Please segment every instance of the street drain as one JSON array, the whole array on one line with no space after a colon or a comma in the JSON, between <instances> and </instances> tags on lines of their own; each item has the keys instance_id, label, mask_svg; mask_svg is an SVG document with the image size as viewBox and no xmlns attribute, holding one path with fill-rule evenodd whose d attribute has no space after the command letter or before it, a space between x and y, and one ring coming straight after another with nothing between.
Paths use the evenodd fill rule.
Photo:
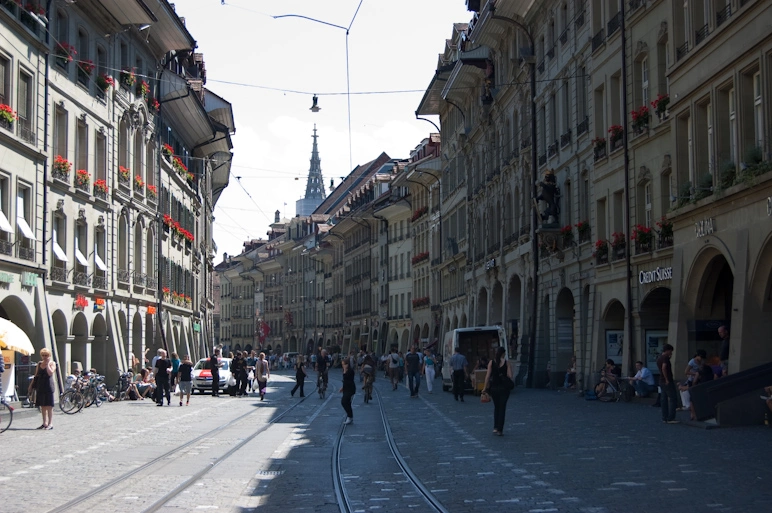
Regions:
<instances>
[{"instance_id":1,"label":"street drain","mask_svg":"<svg viewBox=\"0 0 772 513\"><path fill-rule=\"evenodd\" d=\"M284 471L272 470L274 471L268 470L261 470L256 473L256 475L274 476L281 475L285 472Z\"/></svg>"}]
</instances>

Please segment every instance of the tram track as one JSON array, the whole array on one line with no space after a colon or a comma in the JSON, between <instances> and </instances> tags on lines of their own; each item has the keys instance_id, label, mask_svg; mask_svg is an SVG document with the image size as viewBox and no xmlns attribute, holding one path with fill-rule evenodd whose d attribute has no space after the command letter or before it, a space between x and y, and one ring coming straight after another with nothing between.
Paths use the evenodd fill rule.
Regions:
<instances>
[{"instance_id":1,"label":"tram track","mask_svg":"<svg viewBox=\"0 0 772 513\"><path fill-rule=\"evenodd\" d=\"M449 513L449 511L431 492L415 474L402 456L393 435L383 404L381 393L377 387L373 387L376 397L386 442L389 450L397 465L409 484L425 502L428 508L422 511L432 511L440 513ZM333 481L336 496L341 513L351 513L362 509L354 506L352 498L346 487L346 481L341 468L341 451L348 425L342 424L338 432L333 449L332 465ZM405 493L399 494L404 497Z\"/></svg>"},{"instance_id":2,"label":"tram track","mask_svg":"<svg viewBox=\"0 0 772 513\"><path fill-rule=\"evenodd\" d=\"M241 415L190 440L173 448L137 467L95 487L95 489L78 496L55 508L51 509L48 513L60 513L74 510L85 502L115 488L141 473L161 467L167 464L172 456L186 449L193 447L198 443L237 425L261 411L260 407ZM250 434L243 438L226 452L210 461L190 477L156 500L147 509L141 509L145 513L151 513L157 511L167 503L198 482L206 475L259 435L283 419L312 396L316 389L315 383L313 391L276 415L272 416L267 422ZM329 399L314 408L315 412L310 416L314 418Z\"/></svg>"}]
</instances>

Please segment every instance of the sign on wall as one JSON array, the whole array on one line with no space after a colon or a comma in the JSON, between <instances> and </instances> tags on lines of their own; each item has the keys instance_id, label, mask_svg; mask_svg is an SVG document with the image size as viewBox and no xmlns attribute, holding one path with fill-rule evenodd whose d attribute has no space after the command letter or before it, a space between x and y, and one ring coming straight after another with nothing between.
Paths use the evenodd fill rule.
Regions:
<instances>
[{"instance_id":1,"label":"sign on wall","mask_svg":"<svg viewBox=\"0 0 772 513\"><path fill-rule=\"evenodd\" d=\"M624 330L606 330L606 359L612 359L616 365L621 365L623 361L623 350Z\"/></svg>"},{"instance_id":2,"label":"sign on wall","mask_svg":"<svg viewBox=\"0 0 772 513\"><path fill-rule=\"evenodd\" d=\"M660 330L646 330L646 364L650 371L655 374L661 373L657 367L656 362L662 351L663 346L668 343L668 332Z\"/></svg>"},{"instance_id":3,"label":"sign on wall","mask_svg":"<svg viewBox=\"0 0 772 513\"><path fill-rule=\"evenodd\" d=\"M673 271L672 267L657 267L656 269L649 271L639 271L639 284L657 283L656 282L671 280Z\"/></svg>"}]
</instances>

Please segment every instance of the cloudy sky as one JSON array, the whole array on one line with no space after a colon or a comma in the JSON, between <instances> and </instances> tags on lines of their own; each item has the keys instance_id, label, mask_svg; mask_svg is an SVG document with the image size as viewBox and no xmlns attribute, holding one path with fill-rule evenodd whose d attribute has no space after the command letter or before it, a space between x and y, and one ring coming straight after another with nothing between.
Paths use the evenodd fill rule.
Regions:
<instances>
[{"instance_id":1,"label":"cloudy sky","mask_svg":"<svg viewBox=\"0 0 772 513\"><path fill-rule=\"evenodd\" d=\"M464 0L363 0L348 36L351 102L351 156L349 150L346 68L346 30L296 17L272 18L293 13L348 28L361 0L283 0L279 2L256 0L198 0L176 0L176 7L205 57L208 88L232 102L237 130L234 140L234 161L230 185L220 197L215 213L215 238L219 253L239 254L246 239L264 238L277 209L285 217L295 216L295 201L303 195L311 151L313 125L317 125L322 169L328 194L330 179L337 185L357 164L366 163L384 151L393 158L403 158L434 129L428 122L415 120L414 112L436 69L437 57L452 34L452 23L470 21ZM311 113L312 95L319 95L320 113Z\"/></svg>"}]
</instances>

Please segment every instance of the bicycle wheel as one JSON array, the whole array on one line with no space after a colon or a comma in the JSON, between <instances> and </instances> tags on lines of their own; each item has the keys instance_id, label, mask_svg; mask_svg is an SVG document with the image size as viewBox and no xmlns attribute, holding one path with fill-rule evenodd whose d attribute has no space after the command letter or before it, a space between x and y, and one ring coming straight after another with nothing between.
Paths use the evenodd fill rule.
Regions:
<instances>
[{"instance_id":1,"label":"bicycle wheel","mask_svg":"<svg viewBox=\"0 0 772 513\"><path fill-rule=\"evenodd\" d=\"M0 402L0 433L1 433L8 429L12 423L13 415L13 408L3 402Z\"/></svg>"},{"instance_id":2,"label":"bicycle wheel","mask_svg":"<svg viewBox=\"0 0 772 513\"><path fill-rule=\"evenodd\" d=\"M604 402L610 402L614 401L616 397L616 393L609 386L605 386L600 394L598 394L598 400Z\"/></svg>"},{"instance_id":3,"label":"bicycle wheel","mask_svg":"<svg viewBox=\"0 0 772 513\"><path fill-rule=\"evenodd\" d=\"M67 390L61 395L59 404L62 412L66 414L72 414L76 413L82 409L84 401L81 393L74 390Z\"/></svg>"}]
</instances>

